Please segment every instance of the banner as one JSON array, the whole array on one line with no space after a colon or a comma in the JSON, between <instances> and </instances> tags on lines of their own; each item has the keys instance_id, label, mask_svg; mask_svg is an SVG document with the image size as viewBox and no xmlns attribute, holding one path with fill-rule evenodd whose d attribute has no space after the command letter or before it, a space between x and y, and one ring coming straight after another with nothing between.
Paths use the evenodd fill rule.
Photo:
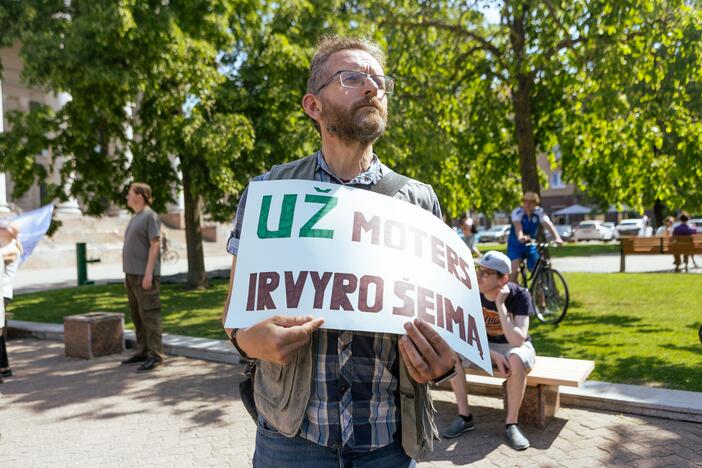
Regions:
<instances>
[{"instance_id":1,"label":"banner","mask_svg":"<svg viewBox=\"0 0 702 468\"><path fill-rule=\"evenodd\" d=\"M454 231L429 212L409 203L365 190L312 181L286 180L253 182L249 185L237 260L232 296L226 322L227 327L238 328L250 326L274 315L314 315L325 319L324 328L405 334L403 324L417 317L431 324L453 349L488 372L492 371L478 288L471 253Z\"/></svg>"},{"instance_id":2,"label":"banner","mask_svg":"<svg viewBox=\"0 0 702 468\"><path fill-rule=\"evenodd\" d=\"M53 204L49 204L37 209L26 212L9 220L17 224L20 230L19 239L22 244L23 252L20 261L20 266L29 257L36 245L43 237L46 233L49 227L52 218Z\"/></svg>"}]
</instances>

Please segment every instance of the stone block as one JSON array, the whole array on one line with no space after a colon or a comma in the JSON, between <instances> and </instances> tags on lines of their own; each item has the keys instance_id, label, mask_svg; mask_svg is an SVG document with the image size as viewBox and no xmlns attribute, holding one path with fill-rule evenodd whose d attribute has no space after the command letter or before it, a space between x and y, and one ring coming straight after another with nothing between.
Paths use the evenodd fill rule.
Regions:
<instances>
[{"instance_id":1,"label":"stone block","mask_svg":"<svg viewBox=\"0 0 702 468\"><path fill-rule=\"evenodd\" d=\"M77 357L86 359L113 354L118 354L124 352L124 317L122 313L90 312L92 313L81 314L64 317L64 337L65 355L69 357Z\"/></svg>"}]
</instances>

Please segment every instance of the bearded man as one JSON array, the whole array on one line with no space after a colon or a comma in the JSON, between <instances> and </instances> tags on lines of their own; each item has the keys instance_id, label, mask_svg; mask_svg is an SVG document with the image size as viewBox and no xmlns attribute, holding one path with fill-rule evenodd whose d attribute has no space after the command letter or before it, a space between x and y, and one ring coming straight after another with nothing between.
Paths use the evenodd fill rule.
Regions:
<instances>
[{"instance_id":1,"label":"bearded man","mask_svg":"<svg viewBox=\"0 0 702 468\"><path fill-rule=\"evenodd\" d=\"M407 467L430 452L437 433L428 383L454 376L453 353L448 345L427 323L417 320L405 324L406 335L322 329L323 318L276 316L247 328L225 330L242 356L257 362L254 395L258 413L256 446L253 463L256 467L390 466ZM384 75L384 55L377 45L365 40L332 36L322 38L312 60L306 93L302 101L303 110L311 118L321 137L321 149L313 155L272 169L253 180L304 179L374 190L392 180L401 180L393 191L377 191L422 207L441 219L440 205L431 186L393 173L373 151L373 143L382 136L386 128L388 98L394 90L394 79ZM246 197L243 192L227 248L233 256L229 293L224 309L224 319L230 301Z\"/></svg>"}]
</instances>

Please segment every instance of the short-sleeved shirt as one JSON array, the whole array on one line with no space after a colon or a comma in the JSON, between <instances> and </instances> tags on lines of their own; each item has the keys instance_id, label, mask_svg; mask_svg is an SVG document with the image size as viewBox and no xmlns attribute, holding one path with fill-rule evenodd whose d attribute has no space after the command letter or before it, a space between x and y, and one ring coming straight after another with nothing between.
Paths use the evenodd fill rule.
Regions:
<instances>
[{"instance_id":1,"label":"short-sleeved shirt","mask_svg":"<svg viewBox=\"0 0 702 468\"><path fill-rule=\"evenodd\" d=\"M160 221L157 214L148 206L140 212L134 215L130 221L125 232L125 237L122 255L123 265L123 272L128 274L143 275L145 274L150 246L153 239L160 238ZM155 276L160 276L160 251L156 258L152 274Z\"/></svg>"},{"instance_id":2,"label":"short-sleeved shirt","mask_svg":"<svg viewBox=\"0 0 702 468\"><path fill-rule=\"evenodd\" d=\"M507 283L510 290L508 297L504 300L508 312L514 316L528 316L534 313L532 301L528 290L511 281ZM489 300L481 293L480 297L482 306L488 340L488 342L495 343L509 343L503 332L502 326L495 302ZM530 340L529 336L526 340Z\"/></svg>"},{"instance_id":3,"label":"short-sleeved shirt","mask_svg":"<svg viewBox=\"0 0 702 468\"><path fill-rule=\"evenodd\" d=\"M673 231L673 235L677 236L680 235L692 235L697 233L697 230L687 224L681 224L677 226L676 226Z\"/></svg>"},{"instance_id":4,"label":"short-sleeved shirt","mask_svg":"<svg viewBox=\"0 0 702 468\"><path fill-rule=\"evenodd\" d=\"M537 207L532 211L531 215L527 214L525 210L521 207L514 209L510 217L512 225L514 226L514 222L521 222L523 234L535 238L538 232L540 225L549 221L549 217L548 216L541 207ZM517 238L516 230L513 227L510 231L508 239L508 244L518 245L522 245Z\"/></svg>"}]
</instances>

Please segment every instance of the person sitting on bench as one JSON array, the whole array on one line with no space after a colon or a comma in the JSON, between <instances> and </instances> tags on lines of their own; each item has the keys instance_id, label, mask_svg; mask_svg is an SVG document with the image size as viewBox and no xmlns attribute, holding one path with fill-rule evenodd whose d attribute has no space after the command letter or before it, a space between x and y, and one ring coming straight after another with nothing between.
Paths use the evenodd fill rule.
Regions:
<instances>
[{"instance_id":1,"label":"person sitting on bench","mask_svg":"<svg viewBox=\"0 0 702 468\"><path fill-rule=\"evenodd\" d=\"M490 349L491 360L499 372L507 377L506 389L507 393L506 440L514 450L524 450L531 444L518 428L518 416L526 386L527 375L534 366L536 355L528 333L529 316L533 314L533 306L528 290L508 280L511 269L511 262L507 256L497 251L488 251L478 262L477 278ZM455 438L466 432L474 429L475 425L468 404L465 373L460 357L456 355L456 376L450 381L457 399L458 415L440 434L446 438Z\"/></svg>"}]
</instances>

